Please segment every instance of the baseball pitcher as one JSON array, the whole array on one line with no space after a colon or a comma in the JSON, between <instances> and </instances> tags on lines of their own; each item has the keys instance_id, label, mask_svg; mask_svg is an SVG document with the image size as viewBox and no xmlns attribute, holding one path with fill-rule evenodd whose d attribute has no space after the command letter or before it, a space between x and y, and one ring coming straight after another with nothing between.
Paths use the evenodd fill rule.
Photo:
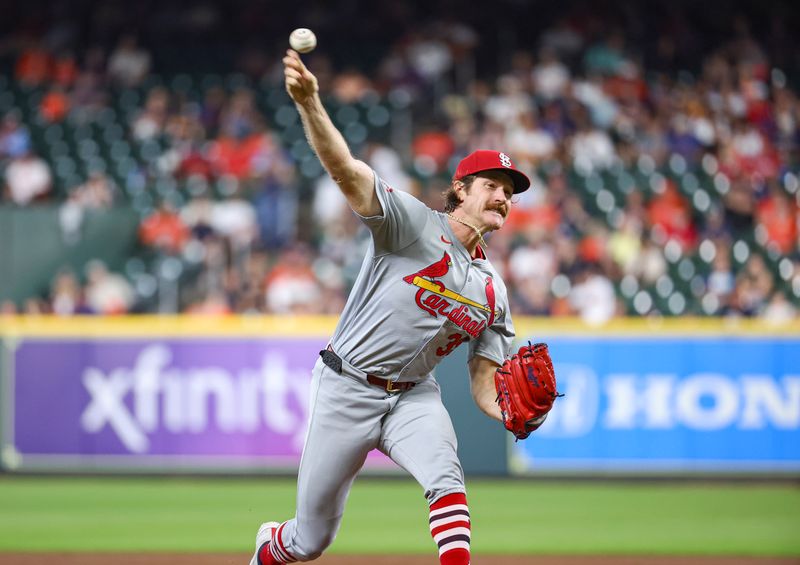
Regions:
<instances>
[{"instance_id":1,"label":"baseball pitcher","mask_svg":"<svg viewBox=\"0 0 800 565\"><path fill-rule=\"evenodd\" d=\"M407 193L395 190L364 163L354 158L320 102L317 80L293 49L283 58L286 88L296 106L313 149L355 213L371 232L371 245L334 334L314 366L309 427L299 469L295 517L283 522L267 522L259 529L251 565L269 565L316 560L332 542L337 533L350 488L369 451L379 449L419 481L430 508L430 532L438 547L440 564L467 565L470 560L470 516L453 425L440 397L440 386L431 373L437 364L462 343L468 346L472 397L480 409L522 439L541 424L556 398L555 379L545 344L526 346L509 358L514 333L505 284L485 255L484 234L502 227L510 209L512 196L529 188L530 182L505 152L478 150L461 160L447 194L445 212L435 212Z\"/></svg>"}]
</instances>

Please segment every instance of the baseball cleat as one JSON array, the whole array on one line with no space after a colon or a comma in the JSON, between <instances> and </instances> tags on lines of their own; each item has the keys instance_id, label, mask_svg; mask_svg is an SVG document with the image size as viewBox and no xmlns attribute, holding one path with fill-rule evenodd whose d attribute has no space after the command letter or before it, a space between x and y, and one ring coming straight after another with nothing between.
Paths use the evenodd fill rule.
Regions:
<instances>
[{"instance_id":1,"label":"baseball cleat","mask_svg":"<svg viewBox=\"0 0 800 565\"><path fill-rule=\"evenodd\" d=\"M261 547L265 544L271 542L275 533L281 524L277 522L266 522L261 525L256 536L255 552L250 562L250 565L259 565L258 554Z\"/></svg>"}]
</instances>

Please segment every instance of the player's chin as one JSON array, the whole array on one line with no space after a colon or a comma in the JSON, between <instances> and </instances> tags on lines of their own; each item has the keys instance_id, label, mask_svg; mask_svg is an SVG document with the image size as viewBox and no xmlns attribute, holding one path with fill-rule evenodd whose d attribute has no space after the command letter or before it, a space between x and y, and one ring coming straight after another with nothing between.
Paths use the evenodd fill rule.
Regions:
<instances>
[{"instance_id":1,"label":"player's chin","mask_svg":"<svg viewBox=\"0 0 800 565\"><path fill-rule=\"evenodd\" d=\"M487 226L490 231L494 231L499 229L503 227L506 218L498 212L491 211L486 213L486 222Z\"/></svg>"}]
</instances>

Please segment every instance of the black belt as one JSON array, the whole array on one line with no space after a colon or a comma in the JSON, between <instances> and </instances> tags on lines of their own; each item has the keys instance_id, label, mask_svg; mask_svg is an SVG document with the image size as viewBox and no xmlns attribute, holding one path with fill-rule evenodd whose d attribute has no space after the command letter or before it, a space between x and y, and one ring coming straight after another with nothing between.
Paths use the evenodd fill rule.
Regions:
<instances>
[{"instance_id":1,"label":"black belt","mask_svg":"<svg viewBox=\"0 0 800 565\"><path fill-rule=\"evenodd\" d=\"M412 382L395 382L388 379L384 379L371 374L366 374L366 379L368 383L378 387L390 393L407 391L414 387L416 383ZM327 349L320 351L323 362L326 365L338 374L342 374L342 359L328 345Z\"/></svg>"}]
</instances>

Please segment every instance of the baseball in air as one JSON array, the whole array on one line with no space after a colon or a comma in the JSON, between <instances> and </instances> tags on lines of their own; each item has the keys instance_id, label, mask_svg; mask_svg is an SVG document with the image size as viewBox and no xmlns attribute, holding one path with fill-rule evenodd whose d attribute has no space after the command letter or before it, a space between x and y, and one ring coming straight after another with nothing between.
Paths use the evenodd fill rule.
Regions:
<instances>
[{"instance_id":1,"label":"baseball in air","mask_svg":"<svg viewBox=\"0 0 800 565\"><path fill-rule=\"evenodd\" d=\"M289 39L290 46L296 51L303 54L311 52L316 46L317 42L315 34L310 29L304 28L298 28L291 33Z\"/></svg>"}]
</instances>

